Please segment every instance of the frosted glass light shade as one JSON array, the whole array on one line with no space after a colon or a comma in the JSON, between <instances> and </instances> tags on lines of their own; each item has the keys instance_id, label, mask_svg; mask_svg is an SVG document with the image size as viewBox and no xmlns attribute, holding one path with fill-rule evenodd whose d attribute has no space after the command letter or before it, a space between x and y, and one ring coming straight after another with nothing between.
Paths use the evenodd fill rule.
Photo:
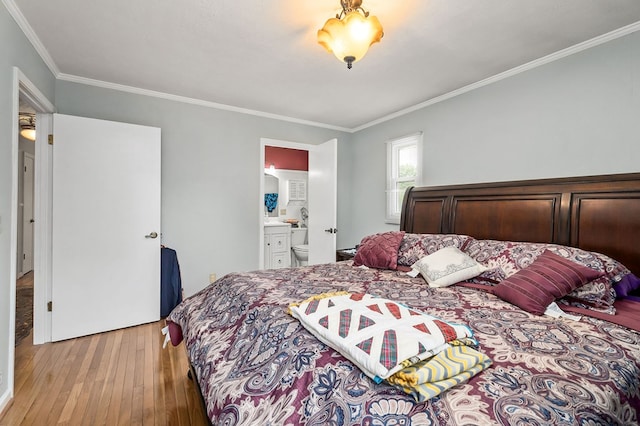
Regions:
<instances>
[{"instance_id":1,"label":"frosted glass light shade","mask_svg":"<svg viewBox=\"0 0 640 426\"><path fill-rule=\"evenodd\" d=\"M35 129L31 128L24 128L20 131L20 135L29 140L34 141L35 141L36 137L36 133Z\"/></svg>"},{"instance_id":2,"label":"frosted glass light shade","mask_svg":"<svg viewBox=\"0 0 640 426\"><path fill-rule=\"evenodd\" d=\"M367 52L369 47L374 43L380 41L383 36L383 29L377 17L373 16L365 17L357 11L352 11L347 13L342 19L332 18L326 21L322 29L318 30L318 43L322 45L328 52L332 52L339 60L347 62L349 68L351 68L351 63L359 61Z\"/></svg>"}]
</instances>

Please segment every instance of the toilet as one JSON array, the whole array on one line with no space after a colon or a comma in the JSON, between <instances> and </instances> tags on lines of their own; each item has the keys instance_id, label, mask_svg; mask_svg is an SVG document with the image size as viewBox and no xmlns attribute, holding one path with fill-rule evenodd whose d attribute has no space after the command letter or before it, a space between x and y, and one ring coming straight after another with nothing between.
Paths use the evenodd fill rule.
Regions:
<instances>
[{"instance_id":1,"label":"toilet","mask_svg":"<svg viewBox=\"0 0 640 426\"><path fill-rule=\"evenodd\" d=\"M307 228L292 228L291 245L293 254L292 259L292 264L295 266L304 266L308 264L308 255L307 232Z\"/></svg>"}]
</instances>

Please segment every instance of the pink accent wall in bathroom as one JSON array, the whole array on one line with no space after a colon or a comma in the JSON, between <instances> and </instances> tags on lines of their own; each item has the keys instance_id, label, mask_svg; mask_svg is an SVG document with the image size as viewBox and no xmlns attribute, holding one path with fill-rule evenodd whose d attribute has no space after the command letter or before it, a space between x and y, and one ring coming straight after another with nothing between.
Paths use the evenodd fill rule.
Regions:
<instances>
[{"instance_id":1,"label":"pink accent wall in bathroom","mask_svg":"<svg viewBox=\"0 0 640 426\"><path fill-rule=\"evenodd\" d=\"M269 168L273 164L276 169L291 170L308 171L308 151L286 148L269 146L265 146L265 168Z\"/></svg>"}]
</instances>

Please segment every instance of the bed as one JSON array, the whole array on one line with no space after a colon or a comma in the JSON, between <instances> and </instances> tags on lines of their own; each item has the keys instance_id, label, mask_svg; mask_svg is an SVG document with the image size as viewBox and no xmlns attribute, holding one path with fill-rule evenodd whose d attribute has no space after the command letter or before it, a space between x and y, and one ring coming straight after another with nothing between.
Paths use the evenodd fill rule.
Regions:
<instances>
[{"instance_id":1,"label":"bed","mask_svg":"<svg viewBox=\"0 0 640 426\"><path fill-rule=\"evenodd\" d=\"M400 230L364 236L355 259L330 264L229 274L182 302L167 318L173 345L183 341L211 423L230 425L472 425L555 424L638 425L640 408L640 279L640 173L628 174L450 186L410 188L405 195ZM290 313L298 306L311 306L314 297L331 301L335 294L362 295L398 302L401 306L451 324L468 326L477 344L476 349L490 359L489 366L422 403L403 388L365 374L351 357L327 345ZM430 284L425 280L434 269L430 259L451 250L480 266L473 276L451 284L437 279ZM581 319L540 315L527 299L523 303L517 278L526 284L526 291L543 291L543 306L549 296L564 311ZM567 278L568 287L556 296L556 278L542 271L553 261L573 269L581 278ZM416 277L407 274L413 264L423 267Z\"/></svg>"}]
</instances>

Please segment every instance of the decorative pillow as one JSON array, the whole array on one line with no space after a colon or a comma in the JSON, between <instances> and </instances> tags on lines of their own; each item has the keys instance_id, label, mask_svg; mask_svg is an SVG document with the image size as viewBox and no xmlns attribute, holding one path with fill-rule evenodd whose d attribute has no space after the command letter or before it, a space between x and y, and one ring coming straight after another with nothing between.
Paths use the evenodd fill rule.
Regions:
<instances>
[{"instance_id":1,"label":"decorative pillow","mask_svg":"<svg viewBox=\"0 0 640 426\"><path fill-rule=\"evenodd\" d=\"M602 254L571 247L553 244L486 240L473 240L468 243L464 251L477 261L487 266L488 270L477 277L468 281L480 284L496 285L505 279L533 263L542 252L548 250L571 261L595 270L603 272L603 276L577 289L557 302L589 309L608 314L615 314L614 302L616 298L616 294L612 286L630 272L624 265Z\"/></svg>"},{"instance_id":2,"label":"decorative pillow","mask_svg":"<svg viewBox=\"0 0 640 426\"><path fill-rule=\"evenodd\" d=\"M603 254L592 252L585 252L596 257L602 265L602 269L598 267L596 262L588 266L603 272L604 276L589 283L584 286L577 289L564 298L558 301L568 305L576 306L608 314L615 315L616 311L614 305L617 295L613 286L631 272L619 262ZM577 250L583 251L579 249L573 249Z\"/></svg>"},{"instance_id":3,"label":"decorative pillow","mask_svg":"<svg viewBox=\"0 0 640 426\"><path fill-rule=\"evenodd\" d=\"M624 298L630 296L632 292L640 289L640 279L633 274L627 274L618 282L613 286L614 289L618 298Z\"/></svg>"},{"instance_id":4,"label":"decorative pillow","mask_svg":"<svg viewBox=\"0 0 640 426\"><path fill-rule=\"evenodd\" d=\"M602 272L597 271L568 260L549 251L545 250L531 265L512 275L494 288L494 294L502 299L515 305L530 313L537 315L542 315L550 303L559 298L565 296L586 283L602 276Z\"/></svg>"},{"instance_id":5,"label":"decorative pillow","mask_svg":"<svg viewBox=\"0 0 640 426\"><path fill-rule=\"evenodd\" d=\"M530 265L544 250L545 244L539 244L523 242L517 242L493 240L473 240L465 247L464 251L475 260L485 265L489 269L480 275L470 280L472 282L483 284L495 285L522 269Z\"/></svg>"},{"instance_id":6,"label":"decorative pillow","mask_svg":"<svg viewBox=\"0 0 640 426\"><path fill-rule=\"evenodd\" d=\"M363 265L372 268L397 270L397 264L398 249L405 233L404 231L394 231L390 232L380 233L364 237L359 245L353 262L354 266L359 266Z\"/></svg>"},{"instance_id":7,"label":"decorative pillow","mask_svg":"<svg viewBox=\"0 0 640 426\"><path fill-rule=\"evenodd\" d=\"M602 276L573 291L564 297L558 300L558 303L571 306L574 306L599 312L604 314L615 315L616 311L614 304L617 297L611 281L607 276Z\"/></svg>"},{"instance_id":8,"label":"decorative pillow","mask_svg":"<svg viewBox=\"0 0 640 426\"><path fill-rule=\"evenodd\" d=\"M449 234L422 234L406 233L402 241L398 251L398 265L409 267L422 258L439 250L445 247L452 246L456 247L462 250L473 238L467 235Z\"/></svg>"},{"instance_id":9,"label":"decorative pillow","mask_svg":"<svg viewBox=\"0 0 640 426\"><path fill-rule=\"evenodd\" d=\"M477 276L487 269L455 246L450 246L441 249L431 254L424 257L415 263L412 268L418 270L423 277L428 283L430 287L445 287L468 279Z\"/></svg>"}]
</instances>

